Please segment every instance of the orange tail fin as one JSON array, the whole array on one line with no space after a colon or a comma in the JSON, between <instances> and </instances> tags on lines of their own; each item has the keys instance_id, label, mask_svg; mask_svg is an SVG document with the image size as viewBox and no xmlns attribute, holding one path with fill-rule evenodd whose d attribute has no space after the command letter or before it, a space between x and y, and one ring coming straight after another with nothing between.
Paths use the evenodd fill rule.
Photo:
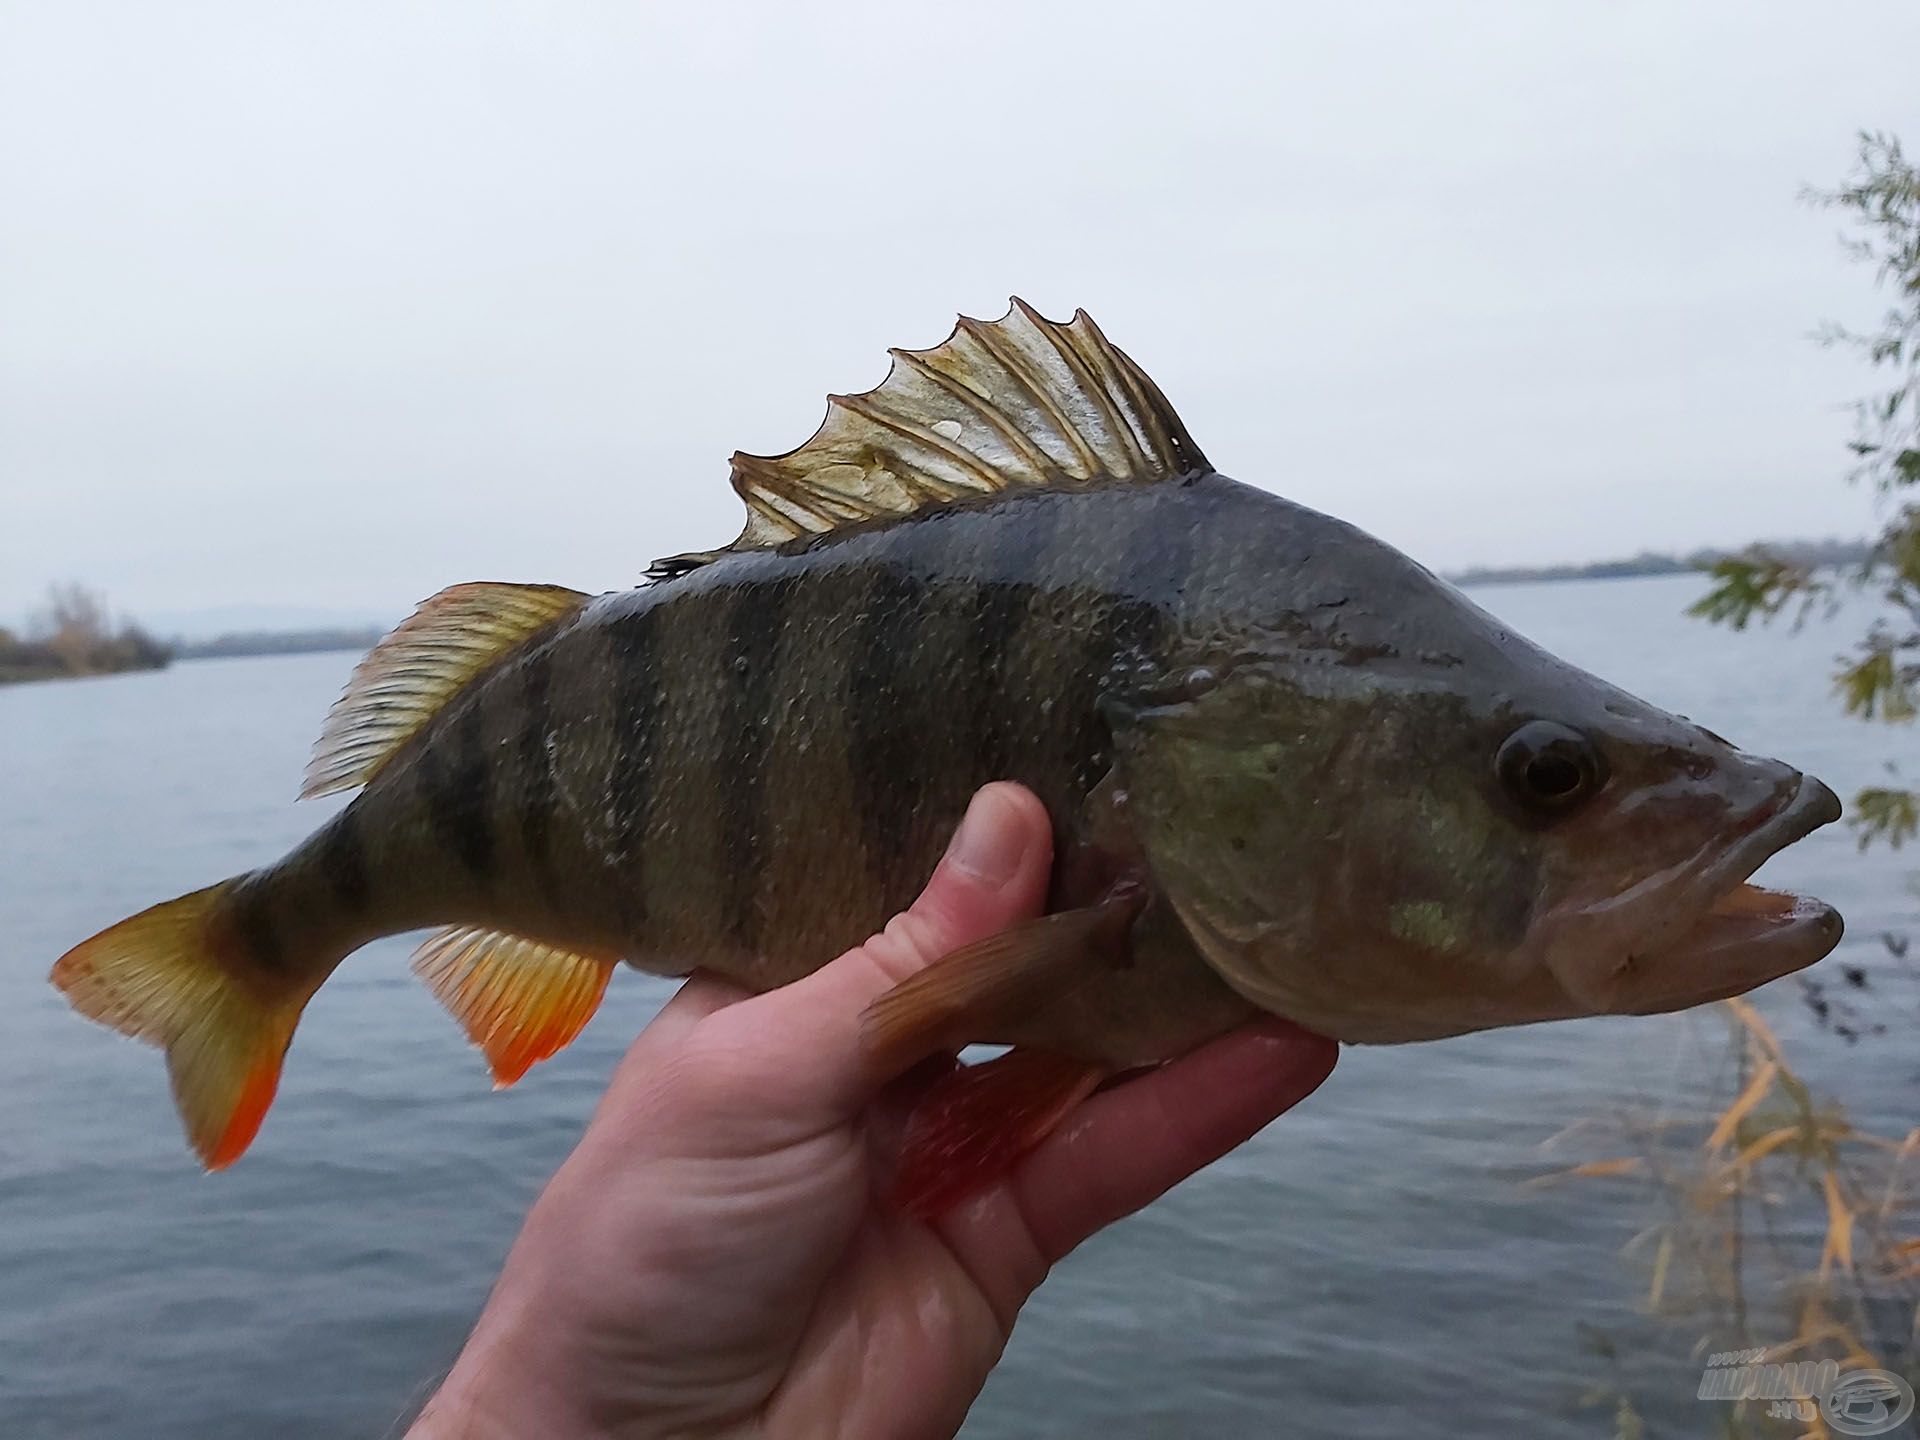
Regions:
<instances>
[{"instance_id":1,"label":"orange tail fin","mask_svg":"<svg viewBox=\"0 0 1920 1440\"><path fill-rule=\"evenodd\" d=\"M310 989L275 996L286 986L267 984L248 974L244 948L236 943L221 902L234 882L228 881L140 912L75 947L57 961L50 978L79 1012L123 1033L166 1048L174 1096L187 1136L209 1170L231 1165L252 1141L275 1094L283 1058Z\"/></svg>"}]
</instances>

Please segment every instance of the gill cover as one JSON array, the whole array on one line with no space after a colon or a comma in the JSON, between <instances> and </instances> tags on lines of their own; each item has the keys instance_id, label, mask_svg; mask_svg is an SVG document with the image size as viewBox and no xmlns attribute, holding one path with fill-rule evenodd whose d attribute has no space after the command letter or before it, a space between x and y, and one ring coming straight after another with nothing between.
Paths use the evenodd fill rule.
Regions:
<instances>
[{"instance_id":1,"label":"gill cover","mask_svg":"<svg viewBox=\"0 0 1920 1440\"><path fill-rule=\"evenodd\" d=\"M1538 885L1538 838L1503 819L1491 797L1482 746L1487 725L1461 698L1407 676L1307 660L1253 661L1182 682L1173 695L1106 702L1127 822L1145 852L1153 877L1211 966L1247 1000L1340 1039L1380 1039L1400 1028L1400 1016L1460 995L1466 965L1492 991L1519 978L1516 946L1526 931Z\"/></svg>"}]
</instances>

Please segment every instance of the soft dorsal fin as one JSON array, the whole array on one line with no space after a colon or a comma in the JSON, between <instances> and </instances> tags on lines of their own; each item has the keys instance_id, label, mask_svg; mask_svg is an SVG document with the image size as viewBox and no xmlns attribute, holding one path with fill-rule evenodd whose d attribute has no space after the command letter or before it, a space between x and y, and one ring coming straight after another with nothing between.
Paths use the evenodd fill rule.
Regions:
<instances>
[{"instance_id":1,"label":"soft dorsal fin","mask_svg":"<svg viewBox=\"0 0 1920 1440\"><path fill-rule=\"evenodd\" d=\"M469 927L451 927L429 938L417 951L412 966L488 1058L497 1089L512 1085L535 1063L548 1058L572 1041L598 1008L617 960L580 954L510 934Z\"/></svg>"},{"instance_id":2,"label":"soft dorsal fin","mask_svg":"<svg viewBox=\"0 0 1920 1440\"><path fill-rule=\"evenodd\" d=\"M425 602L361 661L343 694L329 712L306 773L301 799L363 785L462 687L514 645L584 606L589 596L560 586L477 582L451 586Z\"/></svg>"},{"instance_id":3,"label":"soft dorsal fin","mask_svg":"<svg viewBox=\"0 0 1920 1440\"><path fill-rule=\"evenodd\" d=\"M830 395L828 414L817 432L797 450L771 457L737 453L732 460L732 485L748 506L747 526L729 550L764 548L852 523L909 515L925 506L1017 487L1167 480L1206 472L1208 463L1155 383L1104 336L1083 310L1065 324L1047 320L1016 297L1005 317L992 323L962 317L947 341L927 351L892 350L893 366L880 386L861 395ZM671 576L718 557L717 551L659 561L653 573Z\"/></svg>"}]
</instances>

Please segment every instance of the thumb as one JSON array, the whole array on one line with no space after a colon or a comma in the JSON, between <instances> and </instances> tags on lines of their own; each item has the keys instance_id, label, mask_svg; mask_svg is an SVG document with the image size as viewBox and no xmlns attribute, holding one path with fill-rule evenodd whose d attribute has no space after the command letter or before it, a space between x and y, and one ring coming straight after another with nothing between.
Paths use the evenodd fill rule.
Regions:
<instances>
[{"instance_id":1,"label":"thumb","mask_svg":"<svg viewBox=\"0 0 1920 1440\"><path fill-rule=\"evenodd\" d=\"M729 1007L704 1022L703 1030L726 1029L732 1042L745 1046L769 1082L768 1092L804 1109L846 1117L865 1105L883 1078L873 1074L861 1045L861 1014L872 1000L945 954L1042 912L1048 886L1052 853L1051 824L1043 804L1022 786L1001 781L977 791L940 864L917 900L871 939L793 984Z\"/></svg>"}]
</instances>

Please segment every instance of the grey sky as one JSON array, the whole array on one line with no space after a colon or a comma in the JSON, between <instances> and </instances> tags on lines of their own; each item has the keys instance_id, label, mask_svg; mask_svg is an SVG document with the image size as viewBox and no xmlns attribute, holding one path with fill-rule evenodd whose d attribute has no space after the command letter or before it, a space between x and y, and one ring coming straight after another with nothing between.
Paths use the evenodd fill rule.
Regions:
<instances>
[{"instance_id":1,"label":"grey sky","mask_svg":"<svg viewBox=\"0 0 1920 1440\"><path fill-rule=\"evenodd\" d=\"M938 342L957 310L997 317L1011 291L1060 316L1083 304L1159 381L1224 470L1358 522L1432 564L1583 558L1767 536L1863 533L1871 507L1842 486L1848 401L1869 383L1858 362L1806 339L1817 320L1875 315L1868 273L1839 255L1836 218L1798 205L1797 187L1838 179L1863 125L1920 136L1920 6L1904 3L929 5L109 5L0 3L0 619L26 611L50 579L83 577L131 613L164 619L227 604L383 617L460 578L548 579L591 589L631 584L650 557L729 539L740 518L724 477L728 451L789 449L814 429L825 393L877 384L888 346Z\"/></svg>"}]
</instances>

